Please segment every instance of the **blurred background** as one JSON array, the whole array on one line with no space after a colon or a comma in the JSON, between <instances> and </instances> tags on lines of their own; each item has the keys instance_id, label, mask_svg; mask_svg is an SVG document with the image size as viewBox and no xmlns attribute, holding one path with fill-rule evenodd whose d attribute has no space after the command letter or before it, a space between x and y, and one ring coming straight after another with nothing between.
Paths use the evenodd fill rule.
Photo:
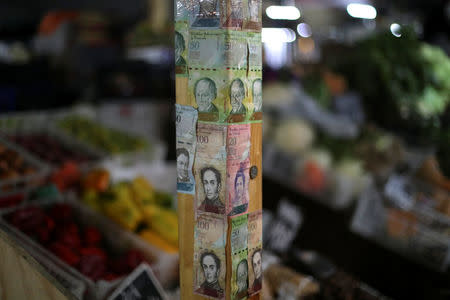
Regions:
<instances>
[{"instance_id":1,"label":"blurred background","mask_svg":"<svg viewBox=\"0 0 450 300\"><path fill-rule=\"evenodd\" d=\"M266 288L265 295L280 299L450 299L450 110L450 2L446 0L263 0L264 115L263 168L264 231ZM175 86L173 40L173 1L155 0L27 1L0 1L0 207L8 208L49 197L74 198L76 203L107 217L158 249L154 264L163 256L161 283L174 298L177 294L176 272L163 255L177 253L174 118ZM160 210L124 222L119 209L105 206L105 197L115 197L130 210L142 209L125 198L129 190L152 197L152 205Z\"/></svg>"}]
</instances>

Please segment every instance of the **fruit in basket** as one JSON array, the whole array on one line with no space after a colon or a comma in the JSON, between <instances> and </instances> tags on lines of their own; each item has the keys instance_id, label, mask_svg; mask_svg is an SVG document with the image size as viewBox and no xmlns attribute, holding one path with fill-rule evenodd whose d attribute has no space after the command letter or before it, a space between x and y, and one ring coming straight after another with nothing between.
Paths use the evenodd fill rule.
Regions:
<instances>
[{"instance_id":1,"label":"fruit in basket","mask_svg":"<svg viewBox=\"0 0 450 300\"><path fill-rule=\"evenodd\" d=\"M143 215L142 214L136 205L133 200L133 194L129 184L124 182L115 185L110 188L107 192L101 195L101 198L103 210L106 215L125 228L131 231L134 231L143 219Z\"/></svg>"},{"instance_id":2,"label":"fruit in basket","mask_svg":"<svg viewBox=\"0 0 450 300\"><path fill-rule=\"evenodd\" d=\"M170 243L164 239L158 234L151 230L147 229L140 232L139 236L150 244L168 253L177 253L178 251L178 247L174 244Z\"/></svg>"},{"instance_id":3,"label":"fruit in basket","mask_svg":"<svg viewBox=\"0 0 450 300\"><path fill-rule=\"evenodd\" d=\"M101 279L105 274L107 267L107 255L102 249L94 247L89 247L80 249L80 259L78 267L81 273L94 280L95 281Z\"/></svg>"},{"instance_id":4,"label":"fruit in basket","mask_svg":"<svg viewBox=\"0 0 450 300\"><path fill-rule=\"evenodd\" d=\"M168 241L173 245L178 245L178 219L177 215L174 211L159 207L161 208L154 210L151 215L146 215L146 222L152 230Z\"/></svg>"},{"instance_id":5,"label":"fruit in basket","mask_svg":"<svg viewBox=\"0 0 450 300\"><path fill-rule=\"evenodd\" d=\"M60 242L56 241L57 242L54 242L49 246L49 250L70 266L75 267L80 261L80 257L77 252L76 252L68 246Z\"/></svg>"},{"instance_id":6,"label":"fruit in basket","mask_svg":"<svg viewBox=\"0 0 450 300\"><path fill-rule=\"evenodd\" d=\"M92 190L98 192L103 192L107 190L109 186L110 180L110 176L109 172L105 169L96 169L89 172L83 177L82 182L82 187L87 190Z\"/></svg>"},{"instance_id":7,"label":"fruit in basket","mask_svg":"<svg viewBox=\"0 0 450 300\"><path fill-rule=\"evenodd\" d=\"M115 279L130 272L142 262L146 260L143 254L137 250L131 249L120 255L113 257L110 255L102 242L102 236L100 232L97 228L87 226L83 229L75 220L75 216L70 205L66 204L54 204L47 209L32 206L19 209L7 215L6 218L11 224L42 244L55 255L70 266L77 269L86 276L95 281L102 279L110 281Z\"/></svg>"},{"instance_id":8,"label":"fruit in basket","mask_svg":"<svg viewBox=\"0 0 450 300\"><path fill-rule=\"evenodd\" d=\"M81 173L78 165L72 162L66 162L62 167L51 176L51 181L58 187L60 191L64 191L78 184L81 177Z\"/></svg>"},{"instance_id":9,"label":"fruit in basket","mask_svg":"<svg viewBox=\"0 0 450 300\"><path fill-rule=\"evenodd\" d=\"M36 229L42 226L47 226L45 213L40 207L30 206L25 208L19 209L17 210L8 217L10 223L22 231L28 234L34 234Z\"/></svg>"},{"instance_id":10,"label":"fruit in basket","mask_svg":"<svg viewBox=\"0 0 450 300\"><path fill-rule=\"evenodd\" d=\"M150 147L145 139L128 134L119 130L107 128L95 122L85 118L77 116L70 116L62 120L58 123L59 127L71 135L110 154L120 154L146 150Z\"/></svg>"},{"instance_id":11,"label":"fruit in basket","mask_svg":"<svg viewBox=\"0 0 450 300\"><path fill-rule=\"evenodd\" d=\"M84 229L83 236L83 241L85 245L92 246L97 246L100 244L101 240L101 234L96 228L92 227L88 227Z\"/></svg>"},{"instance_id":12,"label":"fruit in basket","mask_svg":"<svg viewBox=\"0 0 450 300\"><path fill-rule=\"evenodd\" d=\"M131 187L134 197L134 199L138 205L152 204L156 202L155 196L155 192L153 187L146 178L142 176L137 176L131 183Z\"/></svg>"},{"instance_id":13,"label":"fruit in basket","mask_svg":"<svg viewBox=\"0 0 450 300\"><path fill-rule=\"evenodd\" d=\"M25 161L21 154L13 150L9 149L5 146L0 144L0 180L8 180L17 179L21 177L34 174L37 170L35 168Z\"/></svg>"},{"instance_id":14,"label":"fruit in basket","mask_svg":"<svg viewBox=\"0 0 450 300\"><path fill-rule=\"evenodd\" d=\"M60 166L68 161L72 161L78 164L96 160L93 156L70 148L62 143L57 139L43 133L39 133L37 134L19 134L8 137L10 140L24 148L42 160L53 165Z\"/></svg>"}]
</instances>

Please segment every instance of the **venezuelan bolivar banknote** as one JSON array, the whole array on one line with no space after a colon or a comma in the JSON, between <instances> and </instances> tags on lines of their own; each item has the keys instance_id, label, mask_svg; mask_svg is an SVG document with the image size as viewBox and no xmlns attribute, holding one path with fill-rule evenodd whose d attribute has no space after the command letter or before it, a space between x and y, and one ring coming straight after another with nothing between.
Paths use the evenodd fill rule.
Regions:
<instances>
[{"instance_id":1,"label":"venezuelan bolivar banknote","mask_svg":"<svg viewBox=\"0 0 450 300\"><path fill-rule=\"evenodd\" d=\"M225 252L227 229L227 221L225 216L210 213L198 213L195 229L195 238L193 267L194 271L194 293L213 298L222 299L225 297L226 279L226 256Z\"/></svg>"},{"instance_id":2,"label":"venezuelan bolivar banknote","mask_svg":"<svg viewBox=\"0 0 450 300\"><path fill-rule=\"evenodd\" d=\"M247 299L248 283L248 272L249 270L247 256L248 258L248 245L247 247L248 239L248 214L238 216L231 218L231 226L232 226L230 239L231 245L232 266L231 287L232 299Z\"/></svg>"},{"instance_id":3,"label":"venezuelan bolivar banknote","mask_svg":"<svg viewBox=\"0 0 450 300\"><path fill-rule=\"evenodd\" d=\"M202 211L225 215L226 211L226 155L227 125L218 125L199 122L197 129L197 152L194 166L194 170L196 185L196 211Z\"/></svg>"},{"instance_id":4,"label":"venezuelan bolivar banknote","mask_svg":"<svg viewBox=\"0 0 450 300\"><path fill-rule=\"evenodd\" d=\"M188 64L187 60L188 50L189 35L187 22L180 21L175 23L175 35L174 39L175 43L175 70L176 76L180 76L185 77L188 75Z\"/></svg>"},{"instance_id":5,"label":"venezuelan bolivar banknote","mask_svg":"<svg viewBox=\"0 0 450 300\"><path fill-rule=\"evenodd\" d=\"M227 79L227 72L224 70L217 71L197 70L191 68L189 72L189 78L188 87L189 97L191 98L190 103L193 103L198 110L199 114L199 120L213 122L222 122L226 120L226 101L228 92Z\"/></svg>"},{"instance_id":6,"label":"venezuelan bolivar banknote","mask_svg":"<svg viewBox=\"0 0 450 300\"><path fill-rule=\"evenodd\" d=\"M189 48L189 64L192 69L210 70L239 69L246 69L248 52L247 36L245 32L221 30L198 30L190 29Z\"/></svg>"},{"instance_id":7,"label":"venezuelan bolivar banknote","mask_svg":"<svg viewBox=\"0 0 450 300\"><path fill-rule=\"evenodd\" d=\"M227 140L227 211L227 215L232 216L241 214L247 212L249 200L249 194L248 190L250 177L249 178L250 156L250 146L251 124L235 124L233 125L228 125Z\"/></svg>"},{"instance_id":8,"label":"venezuelan bolivar banknote","mask_svg":"<svg viewBox=\"0 0 450 300\"><path fill-rule=\"evenodd\" d=\"M260 31L261 31L262 25L262 0L246 0L246 8L247 8L246 12L247 12L245 17L243 29L247 30Z\"/></svg>"},{"instance_id":9,"label":"venezuelan bolivar banknote","mask_svg":"<svg viewBox=\"0 0 450 300\"><path fill-rule=\"evenodd\" d=\"M253 110L253 105L252 105L249 93L249 87L247 77L247 70L235 70L229 73L229 79L227 83L227 97L225 102L226 106L226 110L228 117L228 123L237 123L247 121Z\"/></svg>"},{"instance_id":10,"label":"venezuelan bolivar banknote","mask_svg":"<svg viewBox=\"0 0 450 300\"><path fill-rule=\"evenodd\" d=\"M195 181L193 173L193 165L195 156L197 139L196 134L196 130L198 115L197 110L193 107L176 104L176 148L177 170L177 191L180 193L195 194Z\"/></svg>"},{"instance_id":11,"label":"venezuelan bolivar banknote","mask_svg":"<svg viewBox=\"0 0 450 300\"><path fill-rule=\"evenodd\" d=\"M249 285L248 294L252 295L259 292L262 287L262 221L262 211L255 211L257 212L250 213L248 217L248 262L250 267L249 276Z\"/></svg>"}]
</instances>

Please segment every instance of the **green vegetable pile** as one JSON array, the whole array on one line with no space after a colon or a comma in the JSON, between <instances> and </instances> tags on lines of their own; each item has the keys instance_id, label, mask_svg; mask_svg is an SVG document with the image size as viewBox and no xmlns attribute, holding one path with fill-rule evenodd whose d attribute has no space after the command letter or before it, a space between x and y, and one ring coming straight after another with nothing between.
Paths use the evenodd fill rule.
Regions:
<instances>
[{"instance_id":1,"label":"green vegetable pile","mask_svg":"<svg viewBox=\"0 0 450 300\"><path fill-rule=\"evenodd\" d=\"M77 116L69 116L59 121L58 126L67 133L72 136L97 148L110 154L122 154L139 151L148 150L149 146L148 142L143 138L132 136L119 130L104 127L97 123L85 118Z\"/></svg>"},{"instance_id":2,"label":"green vegetable pile","mask_svg":"<svg viewBox=\"0 0 450 300\"><path fill-rule=\"evenodd\" d=\"M400 38L395 37L389 32L377 34L356 44L354 51L349 51L349 56L340 67L341 71L349 80L351 87L361 93L364 98L366 109L370 118L382 126L399 131L405 132L412 136L419 137L426 139L431 136L430 130L435 132L440 129L442 116L450 102L450 59L441 49L421 42L410 28L404 28Z\"/></svg>"}]
</instances>

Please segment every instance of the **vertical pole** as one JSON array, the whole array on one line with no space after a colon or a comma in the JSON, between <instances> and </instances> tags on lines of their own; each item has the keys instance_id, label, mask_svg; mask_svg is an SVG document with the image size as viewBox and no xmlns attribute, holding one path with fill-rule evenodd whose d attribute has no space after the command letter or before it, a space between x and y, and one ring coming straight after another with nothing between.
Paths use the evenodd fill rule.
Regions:
<instances>
[{"instance_id":1,"label":"vertical pole","mask_svg":"<svg viewBox=\"0 0 450 300\"><path fill-rule=\"evenodd\" d=\"M175 0L175 51L177 122L177 148L180 274L181 299L260 299L261 278L260 265L262 233L262 114L261 110L262 100L261 0Z\"/></svg>"}]
</instances>

